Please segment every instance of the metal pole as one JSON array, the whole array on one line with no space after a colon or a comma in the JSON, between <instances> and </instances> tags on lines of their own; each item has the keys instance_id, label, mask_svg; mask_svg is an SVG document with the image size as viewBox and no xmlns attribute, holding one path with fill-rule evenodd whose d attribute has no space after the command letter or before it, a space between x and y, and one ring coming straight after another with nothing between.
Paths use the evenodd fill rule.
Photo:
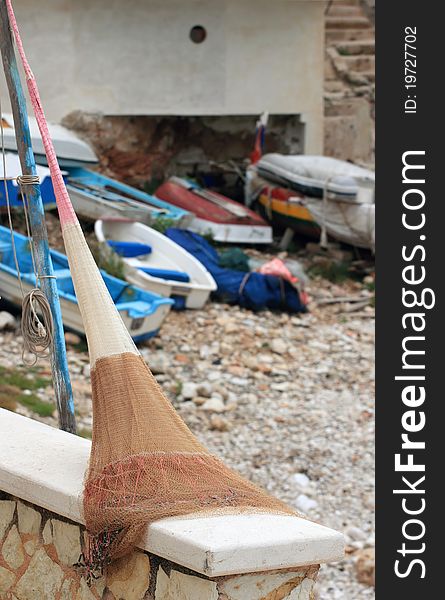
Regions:
<instances>
[{"instance_id":1,"label":"metal pole","mask_svg":"<svg viewBox=\"0 0 445 600\"><path fill-rule=\"evenodd\" d=\"M39 185L27 186L30 212L30 226L33 240L37 271L40 275L45 276L41 280L41 287L49 302L54 322L54 346L51 353L51 368L59 419L59 428L72 433L76 433L76 428L72 390L68 368L64 335L58 292L53 270L49 249L44 211ZM0 46L4 69L13 113L17 146L23 174L28 175L37 175L34 156L32 149L26 103L15 56L13 42L5 0L0 0Z\"/></svg>"}]
</instances>

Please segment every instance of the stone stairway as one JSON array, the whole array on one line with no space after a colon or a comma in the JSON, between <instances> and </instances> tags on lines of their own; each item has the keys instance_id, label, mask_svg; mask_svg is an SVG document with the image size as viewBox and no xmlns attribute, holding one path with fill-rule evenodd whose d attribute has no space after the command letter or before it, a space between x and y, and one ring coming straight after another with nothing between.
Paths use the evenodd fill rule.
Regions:
<instances>
[{"instance_id":1,"label":"stone stairway","mask_svg":"<svg viewBox=\"0 0 445 600\"><path fill-rule=\"evenodd\" d=\"M373 153L375 57L375 40L373 23L368 17L361 0L333 0L328 8L325 19L325 45L326 49L325 72L325 151L327 155L372 165L373 161Z\"/></svg>"}]
</instances>

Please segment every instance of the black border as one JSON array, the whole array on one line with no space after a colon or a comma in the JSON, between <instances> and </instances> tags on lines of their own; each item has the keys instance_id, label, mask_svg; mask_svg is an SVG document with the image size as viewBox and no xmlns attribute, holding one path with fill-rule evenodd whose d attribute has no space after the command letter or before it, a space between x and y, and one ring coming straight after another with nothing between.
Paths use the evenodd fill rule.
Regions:
<instances>
[{"instance_id":1,"label":"black border","mask_svg":"<svg viewBox=\"0 0 445 600\"><path fill-rule=\"evenodd\" d=\"M445 316L441 314L445 272L445 230L444 225L445 179L445 95L443 91L445 23L440 14L441 3L407 0L398 3L381 1L376 10L376 210L377 219L376 236L377 293L376 312L376 381L377 385L376 452L377 481L376 494L376 560L377 598L386 599L420 600L445 596L440 589L444 559L440 544L445 532L444 519L444 472L445 440L444 393L442 387L442 374L445 370L444 352L445 342ZM421 517L426 524L425 552L417 556L425 562L426 574L425 579L420 579L420 568L413 568L410 575L402 580L394 573L394 561L401 557L396 553L403 541L401 529L406 516L401 509L401 496L393 495L393 489L400 487L401 475L394 472L394 454L400 452L403 406L401 399L402 384L393 378L401 372L402 315L404 311L401 298L403 264L401 249L404 244L414 245L420 234L404 230L401 221L403 209L401 199L406 186L402 184L402 153L409 150L425 150L425 184L422 188L426 194L425 215L426 285L435 291L436 307L426 311L427 326L425 331L426 399L423 408L426 414L426 427L417 437L427 442L423 455L426 466L425 492L426 508ZM417 27L417 114L404 114L404 100L408 92L404 87L404 35L407 26Z\"/></svg>"}]
</instances>

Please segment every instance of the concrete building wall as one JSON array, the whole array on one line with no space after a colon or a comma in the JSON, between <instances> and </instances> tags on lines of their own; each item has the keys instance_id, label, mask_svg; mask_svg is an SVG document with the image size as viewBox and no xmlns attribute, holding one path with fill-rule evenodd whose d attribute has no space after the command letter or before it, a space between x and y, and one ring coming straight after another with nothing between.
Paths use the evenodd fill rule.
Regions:
<instances>
[{"instance_id":1,"label":"concrete building wall","mask_svg":"<svg viewBox=\"0 0 445 600\"><path fill-rule=\"evenodd\" d=\"M27 53L38 82L47 117L57 121L74 110L115 115L256 115L267 109L272 114L299 114L305 124L305 151L321 151L322 127L323 65L323 13L325 2L316 0L120 0L16 0L15 9ZM202 24L208 34L203 43L195 44L189 38L190 28ZM2 98L6 92L2 85Z\"/></svg>"}]
</instances>

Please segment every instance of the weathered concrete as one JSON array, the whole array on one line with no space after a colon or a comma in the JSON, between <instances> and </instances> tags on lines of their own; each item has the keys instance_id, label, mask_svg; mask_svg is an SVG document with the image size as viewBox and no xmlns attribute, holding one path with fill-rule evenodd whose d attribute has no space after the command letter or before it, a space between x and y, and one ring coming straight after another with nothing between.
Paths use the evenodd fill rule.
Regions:
<instances>
[{"instance_id":1,"label":"weathered concrete","mask_svg":"<svg viewBox=\"0 0 445 600\"><path fill-rule=\"evenodd\" d=\"M128 0L124 3L113 0L43 0L39 3L23 0L15 8L30 62L40 87L43 104L48 118L57 121L75 109L112 115L258 115L266 109L274 114L302 114L307 123L306 151L312 153L321 151L322 130L323 14L325 3L314 0L219 0L193 0L186 2L179 0ZM204 42L196 45L188 36L193 25L202 25L208 33Z\"/></svg>"}]
</instances>

